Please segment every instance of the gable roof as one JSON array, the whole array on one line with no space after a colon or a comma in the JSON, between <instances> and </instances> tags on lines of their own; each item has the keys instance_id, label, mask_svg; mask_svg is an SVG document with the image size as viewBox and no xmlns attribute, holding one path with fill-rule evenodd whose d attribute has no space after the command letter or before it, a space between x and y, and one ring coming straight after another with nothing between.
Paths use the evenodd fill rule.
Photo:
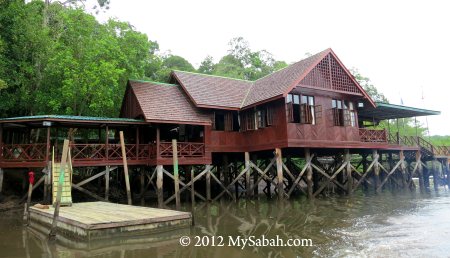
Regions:
<instances>
[{"instance_id":1,"label":"gable roof","mask_svg":"<svg viewBox=\"0 0 450 258\"><path fill-rule=\"evenodd\" d=\"M245 98L247 93L254 82L249 81L224 77L201 74L197 73L178 71L173 71L172 75L180 84L197 107L211 108L236 109L240 108Z\"/></svg>"},{"instance_id":2,"label":"gable roof","mask_svg":"<svg viewBox=\"0 0 450 258\"><path fill-rule=\"evenodd\" d=\"M245 107L266 100L277 97L281 97L293 89L304 76L322 59L328 54L330 49L328 49L321 52L295 63L255 81L242 107Z\"/></svg>"},{"instance_id":3,"label":"gable roof","mask_svg":"<svg viewBox=\"0 0 450 258\"><path fill-rule=\"evenodd\" d=\"M195 106L186 95L183 89L178 85L145 81L129 80L130 89L136 98L147 122L164 122L183 123L207 125L211 125L211 120L209 115Z\"/></svg>"},{"instance_id":4,"label":"gable roof","mask_svg":"<svg viewBox=\"0 0 450 258\"><path fill-rule=\"evenodd\" d=\"M335 90L340 91L339 88L332 87L331 77L334 73L343 78L337 81L341 87L348 90L347 93L360 95L367 99L371 106L375 107L375 104L337 57L330 48L272 73L255 81L242 80L230 78L189 72L173 71L171 77L177 81L183 88L187 94L197 107L227 109L238 110L242 108L246 108L257 104L286 96L289 92L297 86L302 86L318 88L326 90ZM318 87L315 85L304 85L299 83L307 81L313 72L318 69L321 62L329 62L332 67L324 72L329 74L320 74L319 76L328 77L320 80L328 81L327 87Z\"/></svg>"}]
</instances>

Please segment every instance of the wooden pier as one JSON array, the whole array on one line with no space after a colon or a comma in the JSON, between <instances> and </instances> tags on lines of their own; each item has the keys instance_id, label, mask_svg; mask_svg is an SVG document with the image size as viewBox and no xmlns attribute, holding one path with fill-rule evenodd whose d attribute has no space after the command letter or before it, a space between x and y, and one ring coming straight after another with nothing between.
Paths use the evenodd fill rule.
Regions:
<instances>
[{"instance_id":1,"label":"wooden pier","mask_svg":"<svg viewBox=\"0 0 450 258\"><path fill-rule=\"evenodd\" d=\"M69 207L61 207L58 220L58 235L87 241L104 239L113 237L136 236L158 233L165 231L188 228L192 225L192 213L169 210L110 203L104 202L86 202L84 203L75 203ZM51 206L49 209L39 209L33 206L30 210L30 226L37 230L44 231L49 230L51 226L54 210Z\"/></svg>"}]
</instances>

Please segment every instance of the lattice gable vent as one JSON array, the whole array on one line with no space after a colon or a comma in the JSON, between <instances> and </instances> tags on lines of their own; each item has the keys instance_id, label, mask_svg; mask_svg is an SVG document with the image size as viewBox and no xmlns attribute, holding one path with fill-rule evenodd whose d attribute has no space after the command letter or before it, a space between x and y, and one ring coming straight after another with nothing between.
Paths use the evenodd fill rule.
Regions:
<instances>
[{"instance_id":1,"label":"lattice gable vent","mask_svg":"<svg viewBox=\"0 0 450 258\"><path fill-rule=\"evenodd\" d=\"M299 86L309 86L340 91L354 93L358 94L362 94L361 90L357 86L336 59L330 53L317 64L305 77L299 84Z\"/></svg>"}]
</instances>

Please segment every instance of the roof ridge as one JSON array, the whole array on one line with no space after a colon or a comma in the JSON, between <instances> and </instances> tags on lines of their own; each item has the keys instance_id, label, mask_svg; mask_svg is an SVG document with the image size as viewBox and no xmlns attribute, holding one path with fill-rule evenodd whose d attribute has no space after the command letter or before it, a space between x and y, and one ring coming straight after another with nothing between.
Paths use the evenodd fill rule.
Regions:
<instances>
[{"instance_id":1,"label":"roof ridge","mask_svg":"<svg viewBox=\"0 0 450 258\"><path fill-rule=\"evenodd\" d=\"M171 86L180 86L176 84L175 84L160 82L153 81L140 79L129 79L129 81L132 81L146 83L150 83L162 85Z\"/></svg>"},{"instance_id":2,"label":"roof ridge","mask_svg":"<svg viewBox=\"0 0 450 258\"><path fill-rule=\"evenodd\" d=\"M248 80L235 78L223 76L217 75L205 74L196 72L192 72L177 70L171 70L174 72L178 72L194 74L199 75L212 77L228 79L241 81L250 83L254 83L255 81Z\"/></svg>"}]
</instances>

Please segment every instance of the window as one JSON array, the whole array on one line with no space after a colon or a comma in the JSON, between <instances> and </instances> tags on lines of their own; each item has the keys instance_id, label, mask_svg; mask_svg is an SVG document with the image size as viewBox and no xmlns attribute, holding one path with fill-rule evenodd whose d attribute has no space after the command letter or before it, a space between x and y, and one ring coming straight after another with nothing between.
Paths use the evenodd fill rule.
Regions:
<instances>
[{"instance_id":1,"label":"window","mask_svg":"<svg viewBox=\"0 0 450 258\"><path fill-rule=\"evenodd\" d=\"M255 130L256 128L256 124L255 111L253 110L247 110L240 113L241 127L240 126L241 131Z\"/></svg>"},{"instance_id":2,"label":"window","mask_svg":"<svg viewBox=\"0 0 450 258\"><path fill-rule=\"evenodd\" d=\"M217 112L214 112L213 126L213 130L222 131L238 131L239 129L239 121L237 121L237 113L216 111Z\"/></svg>"},{"instance_id":3,"label":"window","mask_svg":"<svg viewBox=\"0 0 450 258\"><path fill-rule=\"evenodd\" d=\"M287 113L288 121L294 123L317 124L318 120L321 116L322 109L320 105L315 105L315 101L314 96L300 95L292 94L288 94L286 101Z\"/></svg>"},{"instance_id":4,"label":"window","mask_svg":"<svg viewBox=\"0 0 450 258\"><path fill-rule=\"evenodd\" d=\"M356 112L354 107L354 103L350 101L348 101L333 99L332 102L332 108L333 122L335 126L350 126L355 127L356 125Z\"/></svg>"},{"instance_id":5,"label":"window","mask_svg":"<svg viewBox=\"0 0 450 258\"><path fill-rule=\"evenodd\" d=\"M214 112L214 117L213 122L214 120L213 126L213 130L222 131L226 130L225 129L225 115L223 113L219 112Z\"/></svg>"}]
</instances>

